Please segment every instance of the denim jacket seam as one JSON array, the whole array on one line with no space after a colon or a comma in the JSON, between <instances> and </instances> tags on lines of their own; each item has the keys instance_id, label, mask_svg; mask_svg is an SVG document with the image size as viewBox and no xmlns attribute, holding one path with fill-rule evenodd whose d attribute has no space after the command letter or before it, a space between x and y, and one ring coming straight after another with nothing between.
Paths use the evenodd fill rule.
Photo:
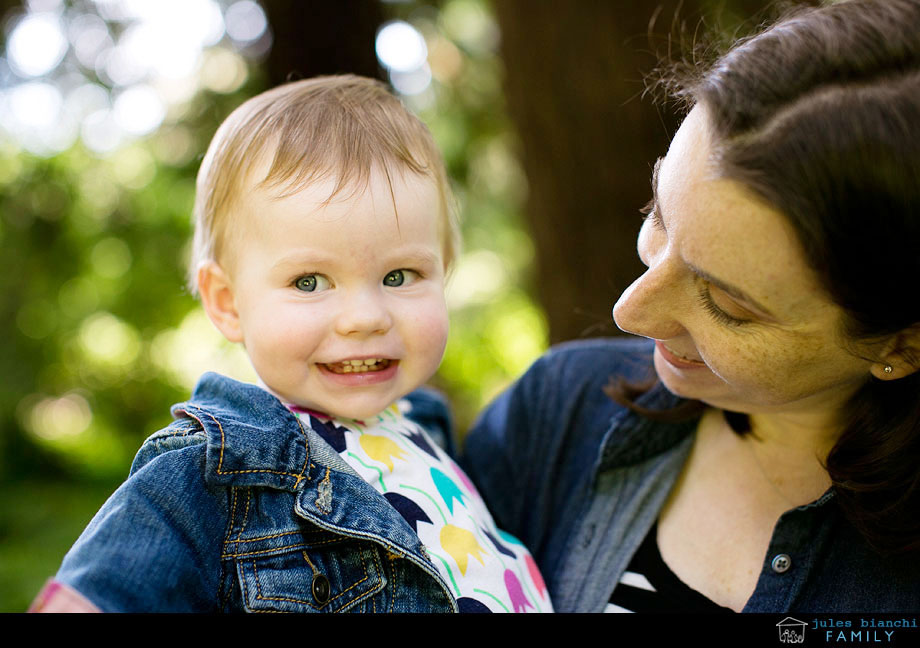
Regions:
<instances>
[{"instance_id":1,"label":"denim jacket seam","mask_svg":"<svg viewBox=\"0 0 920 648\"><path fill-rule=\"evenodd\" d=\"M228 574L228 567L224 559L223 550L219 562L218 587L217 596L221 606L221 610L225 610L229 609L231 605L233 588L229 587L225 588L225 581L230 578L234 578L235 575L231 570ZM226 506L228 511L226 526L226 530L223 547L226 548L226 544L232 531L236 502L236 494L235 489L225 489L225 495L229 502Z\"/></svg>"},{"instance_id":2,"label":"denim jacket seam","mask_svg":"<svg viewBox=\"0 0 920 648\"><path fill-rule=\"evenodd\" d=\"M304 478L309 465L309 447L305 431L299 421L294 417L300 430L305 450L305 458L300 473L263 469L224 470L223 466L226 443L226 434L221 421L211 413L192 403L188 403L186 407L193 408L202 415L206 415L217 425L220 432L220 449L218 463L215 472L221 476L228 476L250 474L272 474L295 478L294 490L296 490L300 483ZM199 425L203 425L198 417L186 410L186 414L198 421Z\"/></svg>"},{"instance_id":3,"label":"denim jacket seam","mask_svg":"<svg viewBox=\"0 0 920 648\"><path fill-rule=\"evenodd\" d=\"M233 524L235 519L238 494L238 488L228 488L228 496L230 500L228 519L226 532L224 538L224 548L231 542L231 536L233 529Z\"/></svg>"},{"instance_id":4,"label":"denim jacket seam","mask_svg":"<svg viewBox=\"0 0 920 648\"><path fill-rule=\"evenodd\" d=\"M246 495L245 506L243 513L239 531L237 535L237 542L241 539L248 522L249 518L248 519L252 497L252 487L245 487L241 490L244 490Z\"/></svg>"},{"instance_id":5,"label":"denim jacket seam","mask_svg":"<svg viewBox=\"0 0 920 648\"><path fill-rule=\"evenodd\" d=\"M287 602L305 605L315 610L321 610L328 607L335 612L339 611L345 607L356 605L365 599L376 594L379 588L373 588L338 608L334 608L333 603L361 584L369 581L370 577L367 570L366 561L361 561L364 577L343 590L324 604L318 606L305 599L297 599L289 597L267 597L262 595L261 588L261 581L258 576L257 562L253 561L252 566L256 584L256 599L264 601L276 601ZM377 551L371 551L371 556L379 571L381 567Z\"/></svg>"},{"instance_id":6,"label":"denim jacket seam","mask_svg":"<svg viewBox=\"0 0 920 648\"><path fill-rule=\"evenodd\" d=\"M253 538L243 539L239 539L232 541L235 544L244 544L263 541L277 538L292 535L302 535L303 531L299 529L292 531L287 531Z\"/></svg>"},{"instance_id":7,"label":"denim jacket seam","mask_svg":"<svg viewBox=\"0 0 920 648\"><path fill-rule=\"evenodd\" d=\"M361 563L364 574L364 579L355 582L350 586L338 594L335 598L339 598L362 583L368 582L370 577L367 570L366 562L362 559ZM377 588L370 589L362 595L350 602L352 604L356 604L369 596L371 596L376 593ZM379 552L375 551L370 551L371 557L377 568L378 572L382 571L382 566L379 561ZM331 603L332 599L328 602Z\"/></svg>"},{"instance_id":8,"label":"denim jacket seam","mask_svg":"<svg viewBox=\"0 0 920 648\"><path fill-rule=\"evenodd\" d=\"M400 547L396 545L385 536L378 533L369 533L356 529L334 525L330 525L322 527L346 537L367 540L390 551L399 551ZM426 557L420 560L413 552L410 551L404 554L406 560L421 568L442 585L454 603L453 607L456 612L456 602L451 588L430 559Z\"/></svg>"},{"instance_id":9,"label":"denim jacket seam","mask_svg":"<svg viewBox=\"0 0 920 648\"><path fill-rule=\"evenodd\" d=\"M203 433L204 431L198 427L193 425L189 427L181 429L172 429L172 427L167 427L155 434L156 440L170 438L174 438L186 436L190 436Z\"/></svg>"},{"instance_id":10,"label":"denim jacket seam","mask_svg":"<svg viewBox=\"0 0 920 648\"><path fill-rule=\"evenodd\" d=\"M341 543L341 540L336 539L323 542L304 542L297 544L280 546L267 549L248 551L234 551L228 550L222 554L221 558L240 558L259 555L266 555L276 553L285 553L293 550L326 545ZM281 534L284 535L293 535L297 533L293 532L290 534Z\"/></svg>"}]
</instances>

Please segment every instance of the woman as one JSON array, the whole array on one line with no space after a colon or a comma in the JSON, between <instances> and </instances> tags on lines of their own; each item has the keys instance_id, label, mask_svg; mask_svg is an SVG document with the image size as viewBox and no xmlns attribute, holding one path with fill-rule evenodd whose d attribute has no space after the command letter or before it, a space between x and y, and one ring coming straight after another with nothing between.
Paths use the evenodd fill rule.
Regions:
<instances>
[{"instance_id":1,"label":"woman","mask_svg":"<svg viewBox=\"0 0 920 648\"><path fill-rule=\"evenodd\" d=\"M853 0L800 11L736 46L678 94L693 106L653 175L653 200L638 239L639 256L648 268L620 298L613 311L619 328L649 340L584 341L553 349L485 412L466 440L465 463L501 525L525 541L536 556L558 611L673 610L780 612L910 611L920 609L920 468L920 299L916 298L920 266L920 6L917 0ZM637 399L633 386L651 377L658 381Z\"/></svg>"}]
</instances>

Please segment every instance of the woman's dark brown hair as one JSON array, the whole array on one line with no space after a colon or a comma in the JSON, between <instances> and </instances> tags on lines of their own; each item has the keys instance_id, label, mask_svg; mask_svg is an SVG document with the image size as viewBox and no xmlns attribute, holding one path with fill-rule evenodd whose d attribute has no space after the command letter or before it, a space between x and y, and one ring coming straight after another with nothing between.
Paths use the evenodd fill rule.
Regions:
<instances>
[{"instance_id":1,"label":"woman's dark brown hair","mask_svg":"<svg viewBox=\"0 0 920 648\"><path fill-rule=\"evenodd\" d=\"M920 108L920 0L845 0L823 6L798 9L759 33L735 44L727 53L681 86L676 95L706 108L714 132L716 165L723 176L742 183L785 215L797 233L806 257L830 296L845 311L842 340L882 338L920 326ZM845 430L825 461L840 505L849 519L878 550L920 550L920 373L916 372L904 378L883 381L872 378L853 396L844 413Z\"/></svg>"}]
</instances>

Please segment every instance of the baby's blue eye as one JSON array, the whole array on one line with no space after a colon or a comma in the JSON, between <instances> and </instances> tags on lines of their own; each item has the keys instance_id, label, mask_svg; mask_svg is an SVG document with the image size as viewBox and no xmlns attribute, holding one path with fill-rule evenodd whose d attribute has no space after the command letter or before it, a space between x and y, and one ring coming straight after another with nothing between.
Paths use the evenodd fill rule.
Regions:
<instances>
[{"instance_id":1,"label":"baby's blue eye","mask_svg":"<svg viewBox=\"0 0 920 648\"><path fill-rule=\"evenodd\" d=\"M316 288L316 277L313 275L309 275L307 276L298 278L295 283L295 285L299 290L307 292L313 292Z\"/></svg>"},{"instance_id":2,"label":"baby's blue eye","mask_svg":"<svg viewBox=\"0 0 920 648\"><path fill-rule=\"evenodd\" d=\"M402 286L406 280L405 271L401 270L397 270L389 273L384 277L383 283L385 286L394 287Z\"/></svg>"},{"instance_id":3,"label":"baby's blue eye","mask_svg":"<svg viewBox=\"0 0 920 648\"><path fill-rule=\"evenodd\" d=\"M294 287L299 290L305 292L314 292L318 290L324 290L329 287L329 281L321 275L313 274L309 274L297 278L294 283Z\"/></svg>"}]
</instances>

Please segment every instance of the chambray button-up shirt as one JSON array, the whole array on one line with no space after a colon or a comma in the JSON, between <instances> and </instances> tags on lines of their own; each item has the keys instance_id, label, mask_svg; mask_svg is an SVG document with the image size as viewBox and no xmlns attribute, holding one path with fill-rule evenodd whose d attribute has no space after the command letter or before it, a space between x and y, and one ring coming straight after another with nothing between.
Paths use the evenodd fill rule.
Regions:
<instances>
[{"instance_id":1,"label":"chambray button-up shirt","mask_svg":"<svg viewBox=\"0 0 920 648\"><path fill-rule=\"evenodd\" d=\"M572 342L552 349L484 412L467 437L461 463L489 505L497 524L528 544L543 574L557 612L602 612L620 577L656 518L689 454L698 420L672 424L649 421L613 402L602 391L612 376L638 383L652 376L652 342L638 339L609 339ZM754 592L745 606L744 612L908 612L920 610L920 563L914 555L885 557L873 551L839 512L832 489L813 503L785 512L776 524ZM638 401L651 409L667 409L680 400L658 384Z\"/></svg>"}]
</instances>

